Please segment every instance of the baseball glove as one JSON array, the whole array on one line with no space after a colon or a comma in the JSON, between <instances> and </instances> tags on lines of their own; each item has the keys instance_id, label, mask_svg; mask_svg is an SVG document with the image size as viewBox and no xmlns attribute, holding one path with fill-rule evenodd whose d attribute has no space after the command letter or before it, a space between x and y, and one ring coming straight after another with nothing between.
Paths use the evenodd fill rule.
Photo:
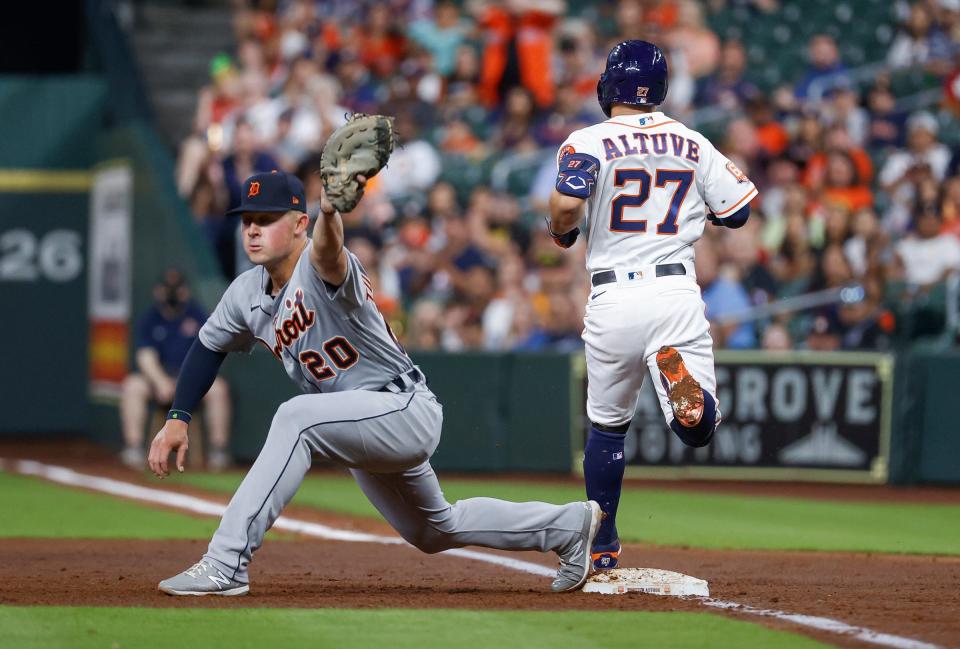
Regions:
<instances>
[{"instance_id":1,"label":"baseball glove","mask_svg":"<svg viewBox=\"0 0 960 649\"><path fill-rule=\"evenodd\" d=\"M354 113L345 124L332 133L327 141L321 154L321 176L327 197L333 206L342 214L352 211L363 196L364 189L357 178L358 174L370 179L387 163L395 145L392 117Z\"/></svg>"}]
</instances>

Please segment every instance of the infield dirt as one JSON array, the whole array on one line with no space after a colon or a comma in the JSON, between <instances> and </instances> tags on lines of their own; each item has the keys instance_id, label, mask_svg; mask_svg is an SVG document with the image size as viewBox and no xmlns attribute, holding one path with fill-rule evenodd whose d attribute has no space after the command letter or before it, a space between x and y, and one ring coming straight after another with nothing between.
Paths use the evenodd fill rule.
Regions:
<instances>
[{"instance_id":1,"label":"infield dirt","mask_svg":"<svg viewBox=\"0 0 960 649\"><path fill-rule=\"evenodd\" d=\"M455 556L426 555L408 546L307 540L273 540L269 537L251 565L251 596L238 598L172 598L156 591L157 581L187 568L204 553L206 541L157 541L0 538L0 604L177 607L247 607L452 608L530 610L598 609L602 610L707 611L699 601L641 595L605 596L576 593L559 596L548 592L549 579ZM673 570L707 579L714 598L751 606L833 618L850 624L951 647L960 646L960 557L806 552L709 550L693 548L669 548L635 544L626 546L624 564ZM103 457L39 457L36 447L13 454L9 447L3 449L5 457L31 457L129 481L146 482L145 477L122 469ZM292 507L284 514L337 527L394 536L385 522L324 513L309 508ZM871 646L838 635L811 631L776 620L744 615L733 610L724 613L773 627L801 632L838 646ZM511 557L555 567L554 555L535 553L509 553ZM226 503L225 496L165 483L165 487Z\"/></svg>"}]
</instances>

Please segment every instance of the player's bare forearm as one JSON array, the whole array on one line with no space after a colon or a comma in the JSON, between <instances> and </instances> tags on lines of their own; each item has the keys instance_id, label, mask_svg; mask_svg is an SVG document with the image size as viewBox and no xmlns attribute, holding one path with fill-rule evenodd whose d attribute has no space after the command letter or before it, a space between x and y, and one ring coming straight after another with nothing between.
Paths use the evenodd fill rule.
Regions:
<instances>
[{"instance_id":1,"label":"player's bare forearm","mask_svg":"<svg viewBox=\"0 0 960 649\"><path fill-rule=\"evenodd\" d=\"M321 204L321 210L314 227L311 254L311 260L322 279L331 284L338 286L345 280L347 271L347 258L344 248L344 237L342 220L339 214L330 204L323 200Z\"/></svg>"},{"instance_id":2,"label":"player's bare forearm","mask_svg":"<svg viewBox=\"0 0 960 649\"><path fill-rule=\"evenodd\" d=\"M336 286L340 286L345 280L348 267L348 261L344 246L344 236L342 220L340 215L327 196L325 190L321 190L320 211L317 221L314 227L311 254L311 261L323 280ZM363 189L368 179L363 175L358 175L357 180Z\"/></svg>"},{"instance_id":3,"label":"player's bare forearm","mask_svg":"<svg viewBox=\"0 0 960 649\"><path fill-rule=\"evenodd\" d=\"M563 194L554 189L550 199L550 209L551 215L550 226L553 234L564 234L573 230L582 217L583 208L586 201L583 199Z\"/></svg>"}]
</instances>

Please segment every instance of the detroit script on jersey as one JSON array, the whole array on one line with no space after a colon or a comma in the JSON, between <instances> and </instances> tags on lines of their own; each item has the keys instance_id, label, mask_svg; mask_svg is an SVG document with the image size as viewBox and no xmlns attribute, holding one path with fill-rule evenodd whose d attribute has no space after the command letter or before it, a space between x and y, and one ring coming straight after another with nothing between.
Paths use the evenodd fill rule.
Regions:
<instances>
[{"instance_id":1,"label":"detroit script on jersey","mask_svg":"<svg viewBox=\"0 0 960 649\"><path fill-rule=\"evenodd\" d=\"M259 342L282 363L288 376L306 393L329 392L348 390L377 390L398 375L413 369L413 364L393 334L373 300L371 285L358 259L347 249L348 271L342 286L333 287L325 283L310 263L308 247L305 247L286 286L274 298L269 295L269 276L260 265L245 272L235 279L199 333L200 341L209 349L222 352L251 351Z\"/></svg>"},{"instance_id":2,"label":"detroit script on jersey","mask_svg":"<svg viewBox=\"0 0 960 649\"><path fill-rule=\"evenodd\" d=\"M595 192L586 202L587 268L590 272L619 267L689 261L693 260L693 245L702 235L708 209L721 218L732 214L746 205L757 195L757 189L745 174L700 134L659 112L613 117L601 123L573 132L560 147L558 157L574 152L591 154L601 162Z\"/></svg>"}]
</instances>

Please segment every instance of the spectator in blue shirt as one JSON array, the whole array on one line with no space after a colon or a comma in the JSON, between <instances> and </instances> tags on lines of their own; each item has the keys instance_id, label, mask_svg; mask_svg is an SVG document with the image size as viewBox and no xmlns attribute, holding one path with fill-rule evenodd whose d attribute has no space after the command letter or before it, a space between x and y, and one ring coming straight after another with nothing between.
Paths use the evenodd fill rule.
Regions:
<instances>
[{"instance_id":1,"label":"spectator in blue shirt","mask_svg":"<svg viewBox=\"0 0 960 649\"><path fill-rule=\"evenodd\" d=\"M434 20L425 19L417 20L411 24L408 33L410 38L426 50L430 52L433 58L434 70L444 78L453 72L458 48L464 41L470 26L461 19L459 8L455 2L445 1L437 4L434 10Z\"/></svg>"},{"instance_id":2,"label":"spectator in blue shirt","mask_svg":"<svg viewBox=\"0 0 960 649\"><path fill-rule=\"evenodd\" d=\"M515 345L514 350L524 352L534 352L548 350L552 350L560 352L570 352L582 349L581 324L577 316L577 310L568 294L561 292L553 292L548 295L548 311L540 316L538 325L530 331L526 337Z\"/></svg>"},{"instance_id":3,"label":"spectator in blue shirt","mask_svg":"<svg viewBox=\"0 0 960 649\"><path fill-rule=\"evenodd\" d=\"M716 72L703 78L698 82L694 101L697 106L718 105L730 110L744 107L752 100L760 95L760 89L745 77L747 64L747 57L743 44L737 40L729 40L724 43L720 55L720 59Z\"/></svg>"},{"instance_id":4,"label":"spectator in blue shirt","mask_svg":"<svg viewBox=\"0 0 960 649\"><path fill-rule=\"evenodd\" d=\"M795 87L795 95L798 99L806 100L815 86L819 88L820 94L825 94L835 86L850 82L847 67L841 62L839 53L835 40L827 34L817 34L811 38L808 49L810 64L805 74Z\"/></svg>"},{"instance_id":5,"label":"spectator in blue shirt","mask_svg":"<svg viewBox=\"0 0 960 649\"><path fill-rule=\"evenodd\" d=\"M182 274L178 270L170 269L165 272L161 282L154 289L154 304L139 319L136 329L135 371L128 374L122 385L120 408L125 447L121 455L122 462L133 469L143 469L145 464L144 439L150 403L167 410L173 403L177 376L188 351L208 315L191 298L190 290ZM230 464L228 449L231 408L227 383L218 376L203 401L210 446L207 462L208 468L219 471Z\"/></svg>"},{"instance_id":6,"label":"spectator in blue shirt","mask_svg":"<svg viewBox=\"0 0 960 649\"><path fill-rule=\"evenodd\" d=\"M711 325L711 334L717 347L736 349L750 349L756 347L756 337L753 322L722 324L717 322L727 316L745 311L752 306L747 292L740 283L724 276L720 271L714 246L702 245L697 247L695 264L698 283L702 289L702 298L706 306L706 316Z\"/></svg>"}]
</instances>

